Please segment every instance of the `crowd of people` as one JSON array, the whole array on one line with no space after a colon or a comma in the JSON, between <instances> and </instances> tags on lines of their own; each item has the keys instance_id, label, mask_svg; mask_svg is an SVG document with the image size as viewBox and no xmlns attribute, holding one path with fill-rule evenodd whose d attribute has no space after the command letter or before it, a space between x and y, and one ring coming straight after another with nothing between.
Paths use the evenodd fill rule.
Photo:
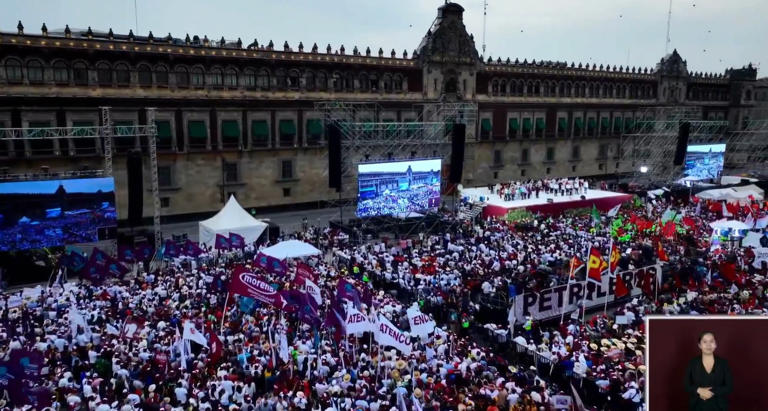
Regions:
<instances>
[{"instance_id":1,"label":"crowd of people","mask_svg":"<svg viewBox=\"0 0 768 411\"><path fill-rule=\"evenodd\" d=\"M106 227L113 228L117 226L117 216L113 208L111 211L99 210L88 210L80 214L62 214L54 218L47 218L36 220L26 218L15 223L0 224L0 252L5 251L33 249L39 249L67 244L73 244L99 241L99 229Z\"/></svg>"},{"instance_id":2,"label":"crowd of people","mask_svg":"<svg viewBox=\"0 0 768 411\"><path fill-rule=\"evenodd\" d=\"M386 215L405 215L413 213L420 213L429 210L434 210L438 208L440 200L440 189L439 185L424 185L401 191L386 192L371 199L359 199L357 207L357 215L360 217L368 217Z\"/></svg>"},{"instance_id":3,"label":"crowd of people","mask_svg":"<svg viewBox=\"0 0 768 411\"><path fill-rule=\"evenodd\" d=\"M140 266L134 275L97 284L77 280L42 290L40 295L10 308L8 293L0 317L0 360L11 361L22 353L40 353L39 377L0 376L0 387L4 387L0 410L34 403L37 409L101 410L421 410L554 410L556 397L577 398L595 409L643 409L645 379L644 316L653 313L768 313L766 267L752 267L748 250L710 250L708 223L721 213L702 204L660 200L644 205L626 204L612 221L586 216L535 217L517 222L480 218L475 222L455 220L445 232L423 232L411 238L352 244L337 230L312 226L291 236L317 246L323 254L305 260L316 275L323 301L318 310L324 325L309 324L294 312L227 293L235 266L257 271L277 290L300 290L293 261L286 276L257 270L253 261L260 245L229 252L210 251L198 257L169 260L164 268L148 272ZM506 311L514 296L584 279L584 270L571 280L568 262L595 246L606 255L612 238L621 244L620 268L625 270L665 262L665 271L658 293L633 294L611 305L611 311L586 314L583 308L548 322L518 317L511 328ZM411 353L377 345L369 332L347 336L329 314L336 308L339 281L349 281L363 297L358 309L366 316L381 315L401 330L410 330L406 309L416 306L439 326L424 339L410 333ZM671 217L676 232L629 222L641 218L654 222ZM554 179L540 185L560 192ZM506 336L493 342L488 335Z\"/></svg>"},{"instance_id":4,"label":"crowd of people","mask_svg":"<svg viewBox=\"0 0 768 411\"><path fill-rule=\"evenodd\" d=\"M509 201L533 199L538 199L541 195L545 198L550 197L578 196L587 194L589 188L589 184L588 180L580 178L554 178L539 180L513 181L506 183L491 184L487 187L491 195L497 195L504 201Z\"/></svg>"}]
</instances>

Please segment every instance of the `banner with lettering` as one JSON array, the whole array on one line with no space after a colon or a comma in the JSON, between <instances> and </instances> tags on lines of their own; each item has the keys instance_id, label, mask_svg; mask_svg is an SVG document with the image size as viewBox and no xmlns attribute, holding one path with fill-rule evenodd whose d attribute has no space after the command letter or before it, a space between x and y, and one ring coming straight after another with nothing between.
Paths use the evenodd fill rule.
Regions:
<instances>
[{"instance_id":1,"label":"banner with lettering","mask_svg":"<svg viewBox=\"0 0 768 411\"><path fill-rule=\"evenodd\" d=\"M422 313L416 304L407 309L407 315L410 325L412 334L417 335L422 338L427 338L429 333L434 331L436 324L428 315Z\"/></svg>"},{"instance_id":2,"label":"banner with lettering","mask_svg":"<svg viewBox=\"0 0 768 411\"><path fill-rule=\"evenodd\" d=\"M396 327L383 315L379 315L374 335L376 342L383 346L390 346L409 356L412 350L412 345L408 336Z\"/></svg>"},{"instance_id":3,"label":"banner with lettering","mask_svg":"<svg viewBox=\"0 0 768 411\"><path fill-rule=\"evenodd\" d=\"M280 293L276 290L262 277L249 271L244 266L238 266L234 269L230 285L228 290L232 293L252 298L279 308L283 307L284 303Z\"/></svg>"},{"instance_id":4,"label":"banner with lettering","mask_svg":"<svg viewBox=\"0 0 768 411\"><path fill-rule=\"evenodd\" d=\"M754 251L755 257L752 264L755 268L762 269L762 262L764 261L768 263L768 248L755 248L751 251Z\"/></svg>"},{"instance_id":5,"label":"banner with lettering","mask_svg":"<svg viewBox=\"0 0 768 411\"><path fill-rule=\"evenodd\" d=\"M564 312L570 312L578 309L583 300L586 309L604 304L615 300L616 276L603 276L600 283L589 281L572 282L543 290L538 293L525 293L514 298L515 318L522 318L530 315L533 320L543 320L559 316ZM629 296L633 297L642 294L644 286L648 291L650 295L654 295L661 281L662 265L658 264L642 268L618 273L629 290ZM649 279L655 279L650 286L644 284L647 274Z\"/></svg>"},{"instance_id":6,"label":"banner with lettering","mask_svg":"<svg viewBox=\"0 0 768 411\"><path fill-rule=\"evenodd\" d=\"M375 330L375 325L369 320L367 316L355 308L351 304L347 306L345 324L346 335L355 334L361 334L365 332L369 332Z\"/></svg>"}]
</instances>

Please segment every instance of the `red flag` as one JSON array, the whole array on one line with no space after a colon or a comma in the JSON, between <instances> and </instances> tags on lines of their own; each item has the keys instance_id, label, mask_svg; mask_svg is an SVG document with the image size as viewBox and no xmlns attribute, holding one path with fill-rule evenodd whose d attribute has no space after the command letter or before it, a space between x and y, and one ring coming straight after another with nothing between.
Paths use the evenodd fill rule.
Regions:
<instances>
[{"instance_id":1,"label":"red flag","mask_svg":"<svg viewBox=\"0 0 768 411\"><path fill-rule=\"evenodd\" d=\"M737 216L739 212L739 205L736 203L726 203L726 208L729 213L735 215L733 216Z\"/></svg>"},{"instance_id":2,"label":"red flag","mask_svg":"<svg viewBox=\"0 0 768 411\"><path fill-rule=\"evenodd\" d=\"M735 263L723 261L719 265L719 269L721 276L732 282L736 281L737 277L736 276L736 267Z\"/></svg>"},{"instance_id":3,"label":"red flag","mask_svg":"<svg viewBox=\"0 0 768 411\"><path fill-rule=\"evenodd\" d=\"M670 220L664 224L662 231L664 237L669 238L674 238L676 227L674 221Z\"/></svg>"},{"instance_id":4,"label":"red flag","mask_svg":"<svg viewBox=\"0 0 768 411\"><path fill-rule=\"evenodd\" d=\"M611 274L615 274L617 270L620 257L620 253L618 247L613 243L610 251L609 262L609 271Z\"/></svg>"},{"instance_id":5,"label":"red flag","mask_svg":"<svg viewBox=\"0 0 768 411\"><path fill-rule=\"evenodd\" d=\"M584 266L584 264L577 256L573 256L571 260L570 261L570 279L576 278L575 277L575 272L577 271Z\"/></svg>"},{"instance_id":6,"label":"red flag","mask_svg":"<svg viewBox=\"0 0 768 411\"><path fill-rule=\"evenodd\" d=\"M216 364L221 357L223 353L223 347L221 342L219 338L211 328L209 331L209 345L211 353L210 357L213 364Z\"/></svg>"},{"instance_id":7,"label":"red flag","mask_svg":"<svg viewBox=\"0 0 768 411\"><path fill-rule=\"evenodd\" d=\"M602 275L603 267L607 266L600 253L596 248L591 248L587 268L587 275L590 281L594 281L598 283L602 283Z\"/></svg>"},{"instance_id":8,"label":"red flag","mask_svg":"<svg viewBox=\"0 0 768 411\"><path fill-rule=\"evenodd\" d=\"M657 242L657 247L658 259L661 261L667 262L670 260L669 259L661 243L662 242Z\"/></svg>"},{"instance_id":9,"label":"red flag","mask_svg":"<svg viewBox=\"0 0 768 411\"><path fill-rule=\"evenodd\" d=\"M616 276L615 294L615 298L620 298L625 296L629 294L629 291L621 276Z\"/></svg>"},{"instance_id":10,"label":"red flag","mask_svg":"<svg viewBox=\"0 0 768 411\"><path fill-rule=\"evenodd\" d=\"M694 228L696 224L694 219L690 217L684 216L686 217L683 217L682 221L685 226L692 228Z\"/></svg>"},{"instance_id":11,"label":"red flag","mask_svg":"<svg viewBox=\"0 0 768 411\"><path fill-rule=\"evenodd\" d=\"M649 271L646 271L644 277L643 275L642 284L642 289L643 293L647 296L651 296L653 291L653 290L652 286L655 279L654 275Z\"/></svg>"},{"instance_id":12,"label":"red flag","mask_svg":"<svg viewBox=\"0 0 768 411\"><path fill-rule=\"evenodd\" d=\"M313 282L317 283L317 277L312 267L305 263L299 262L296 266L296 273L297 281L299 277L310 279Z\"/></svg>"}]
</instances>

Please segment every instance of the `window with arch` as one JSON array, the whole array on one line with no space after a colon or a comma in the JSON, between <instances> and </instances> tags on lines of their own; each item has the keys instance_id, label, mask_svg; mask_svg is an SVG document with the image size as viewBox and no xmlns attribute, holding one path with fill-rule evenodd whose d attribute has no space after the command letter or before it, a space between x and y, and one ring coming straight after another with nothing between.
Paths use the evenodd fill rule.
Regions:
<instances>
[{"instance_id":1,"label":"window with arch","mask_svg":"<svg viewBox=\"0 0 768 411\"><path fill-rule=\"evenodd\" d=\"M362 72L359 76L359 80L360 88L361 91L365 92L369 91L370 87L369 78L367 74Z\"/></svg>"},{"instance_id":2,"label":"window with arch","mask_svg":"<svg viewBox=\"0 0 768 411\"><path fill-rule=\"evenodd\" d=\"M186 67L176 67L174 71L176 85L179 87L189 87L190 83L190 76L189 72Z\"/></svg>"},{"instance_id":3,"label":"window with arch","mask_svg":"<svg viewBox=\"0 0 768 411\"><path fill-rule=\"evenodd\" d=\"M62 61L58 61L53 64L53 70L54 82L58 84L65 84L69 82L69 75L68 68L66 62Z\"/></svg>"},{"instance_id":4,"label":"window with arch","mask_svg":"<svg viewBox=\"0 0 768 411\"><path fill-rule=\"evenodd\" d=\"M44 79L44 75L43 71L44 69L42 63L38 60L32 60L27 63L27 77L28 81L32 84L38 84L42 83Z\"/></svg>"},{"instance_id":5,"label":"window with arch","mask_svg":"<svg viewBox=\"0 0 768 411\"><path fill-rule=\"evenodd\" d=\"M287 75L285 70L283 69L277 69L275 72L275 82L278 89L285 89L287 86Z\"/></svg>"},{"instance_id":6,"label":"window with arch","mask_svg":"<svg viewBox=\"0 0 768 411\"><path fill-rule=\"evenodd\" d=\"M588 97L592 98L595 97L595 89L593 84L590 84L588 88Z\"/></svg>"},{"instance_id":7,"label":"window with arch","mask_svg":"<svg viewBox=\"0 0 768 411\"><path fill-rule=\"evenodd\" d=\"M533 95L536 96L540 96L541 94L541 83L539 82L535 82L534 85Z\"/></svg>"},{"instance_id":8,"label":"window with arch","mask_svg":"<svg viewBox=\"0 0 768 411\"><path fill-rule=\"evenodd\" d=\"M347 72L344 77L344 87L347 92L354 92L355 88L355 77L353 73L349 72Z\"/></svg>"},{"instance_id":9,"label":"window with arch","mask_svg":"<svg viewBox=\"0 0 768 411\"><path fill-rule=\"evenodd\" d=\"M502 96L506 96L507 94L507 81L503 79L499 81L499 87L498 85L499 91L499 95Z\"/></svg>"},{"instance_id":10,"label":"window with arch","mask_svg":"<svg viewBox=\"0 0 768 411\"><path fill-rule=\"evenodd\" d=\"M327 90L328 86L328 78L326 73L324 72L318 72L316 76L317 89L320 90Z\"/></svg>"},{"instance_id":11,"label":"window with arch","mask_svg":"<svg viewBox=\"0 0 768 411\"><path fill-rule=\"evenodd\" d=\"M6 80L9 82L17 83L22 81L23 77L22 72L22 66L20 61L16 59L10 58L5 61L5 68Z\"/></svg>"},{"instance_id":12,"label":"window with arch","mask_svg":"<svg viewBox=\"0 0 768 411\"><path fill-rule=\"evenodd\" d=\"M522 80L517 82L516 83L515 90L515 94L518 96L522 96L524 93L524 84Z\"/></svg>"},{"instance_id":13,"label":"window with arch","mask_svg":"<svg viewBox=\"0 0 768 411\"><path fill-rule=\"evenodd\" d=\"M246 69L243 73L243 78L244 86L248 89L252 89L256 87L256 73L251 69Z\"/></svg>"},{"instance_id":14,"label":"window with arch","mask_svg":"<svg viewBox=\"0 0 768 411\"><path fill-rule=\"evenodd\" d=\"M338 92L343 91L343 81L342 77L340 73L336 72L337 73L333 73L332 81L332 85L333 91L334 91Z\"/></svg>"},{"instance_id":15,"label":"window with arch","mask_svg":"<svg viewBox=\"0 0 768 411\"><path fill-rule=\"evenodd\" d=\"M558 92L559 96L563 96L562 97L566 96L566 87L565 83L561 82L559 82L558 85L559 90Z\"/></svg>"},{"instance_id":16,"label":"window with arch","mask_svg":"<svg viewBox=\"0 0 768 411\"><path fill-rule=\"evenodd\" d=\"M498 80L493 80L491 84L491 94L492 96L496 96L499 95L499 84Z\"/></svg>"},{"instance_id":17,"label":"window with arch","mask_svg":"<svg viewBox=\"0 0 768 411\"><path fill-rule=\"evenodd\" d=\"M125 86L130 85L130 70L127 64L122 63L118 63L115 67L115 77L117 84L121 86Z\"/></svg>"},{"instance_id":18,"label":"window with arch","mask_svg":"<svg viewBox=\"0 0 768 411\"><path fill-rule=\"evenodd\" d=\"M160 65L155 67L154 72L155 79L155 83L160 86L168 86L168 70L164 65Z\"/></svg>"},{"instance_id":19,"label":"window with arch","mask_svg":"<svg viewBox=\"0 0 768 411\"><path fill-rule=\"evenodd\" d=\"M374 73L375 74L371 74L369 79L370 89L373 92L378 92L380 88L378 75Z\"/></svg>"},{"instance_id":20,"label":"window with arch","mask_svg":"<svg viewBox=\"0 0 768 411\"><path fill-rule=\"evenodd\" d=\"M191 86L196 87L203 87L204 83L204 76L203 69L199 67L194 67L191 71L190 76L190 80Z\"/></svg>"},{"instance_id":21,"label":"window with arch","mask_svg":"<svg viewBox=\"0 0 768 411\"><path fill-rule=\"evenodd\" d=\"M72 68L73 80L75 85L88 85L89 82L88 69L87 65L83 62L75 62Z\"/></svg>"},{"instance_id":22,"label":"window with arch","mask_svg":"<svg viewBox=\"0 0 768 411\"><path fill-rule=\"evenodd\" d=\"M392 77L388 74L386 74L383 78L383 84L384 92L388 93L392 92Z\"/></svg>"},{"instance_id":23,"label":"window with arch","mask_svg":"<svg viewBox=\"0 0 768 411\"><path fill-rule=\"evenodd\" d=\"M299 89L300 85L300 79L301 77L299 71L295 69L293 69L289 71L288 76L288 86L289 88L294 90Z\"/></svg>"},{"instance_id":24,"label":"window with arch","mask_svg":"<svg viewBox=\"0 0 768 411\"><path fill-rule=\"evenodd\" d=\"M257 79L257 85L260 89L265 90L269 90L271 83L269 70L268 72L266 69L261 69L258 74Z\"/></svg>"},{"instance_id":25,"label":"window with arch","mask_svg":"<svg viewBox=\"0 0 768 411\"><path fill-rule=\"evenodd\" d=\"M306 90L315 90L316 86L316 77L314 72L310 70L307 70L304 75L305 82L305 86L304 84Z\"/></svg>"},{"instance_id":26,"label":"window with arch","mask_svg":"<svg viewBox=\"0 0 768 411\"><path fill-rule=\"evenodd\" d=\"M99 85L104 86L108 86L112 85L112 79L113 73L112 69L109 64L103 62L98 64L96 68L97 70L97 80Z\"/></svg>"},{"instance_id":27,"label":"window with arch","mask_svg":"<svg viewBox=\"0 0 768 411\"><path fill-rule=\"evenodd\" d=\"M531 97L529 96L533 96L534 86L533 88L533 83L529 81L529 82L526 83L526 96Z\"/></svg>"},{"instance_id":28,"label":"window with arch","mask_svg":"<svg viewBox=\"0 0 768 411\"><path fill-rule=\"evenodd\" d=\"M223 84L223 73L221 69L217 68L212 68L208 73L207 84L213 87L221 87Z\"/></svg>"},{"instance_id":29,"label":"window with arch","mask_svg":"<svg viewBox=\"0 0 768 411\"><path fill-rule=\"evenodd\" d=\"M237 73L234 69L230 68L224 72L224 85L229 88L237 88L238 86L238 80Z\"/></svg>"},{"instance_id":30,"label":"window with arch","mask_svg":"<svg viewBox=\"0 0 768 411\"><path fill-rule=\"evenodd\" d=\"M610 84L607 88L607 97L609 98L613 98L615 97L614 93L615 89L613 84Z\"/></svg>"},{"instance_id":31,"label":"window with arch","mask_svg":"<svg viewBox=\"0 0 768 411\"><path fill-rule=\"evenodd\" d=\"M152 71L150 66L146 64L140 64L137 68L137 78L139 86L146 87L152 86Z\"/></svg>"},{"instance_id":32,"label":"window with arch","mask_svg":"<svg viewBox=\"0 0 768 411\"><path fill-rule=\"evenodd\" d=\"M395 75L393 81L394 92L398 92L403 91L404 87L404 82L403 77L399 75Z\"/></svg>"}]
</instances>

